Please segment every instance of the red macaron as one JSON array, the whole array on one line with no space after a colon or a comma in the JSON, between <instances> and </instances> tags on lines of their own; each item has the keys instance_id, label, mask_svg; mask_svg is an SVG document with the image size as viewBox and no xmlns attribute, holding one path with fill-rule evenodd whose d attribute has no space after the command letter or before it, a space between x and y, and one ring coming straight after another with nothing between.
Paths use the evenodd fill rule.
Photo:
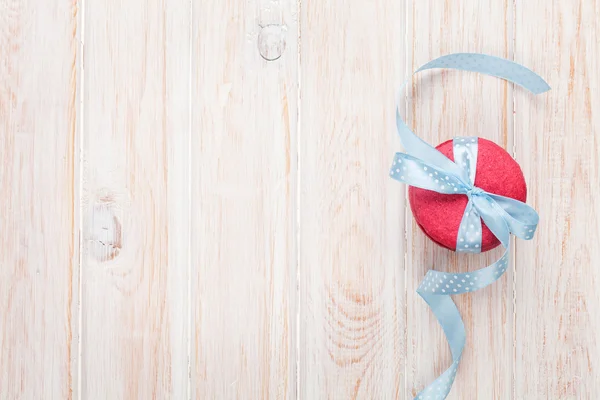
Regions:
<instances>
[{"instance_id":1,"label":"red macaron","mask_svg":"<svg viewBox=\"0 0 600 400\"><path fill-rule=\"evenodd\" d=\"M413 215L418 225L429 238L440 245L451 250L456 250L457 234L468 200L467 195L453 195L443 194L410 186L409 191L409 200ZM526 202L527 189L525 180L519 164L502 148L489 140L478 138L478 148L475 186L489 192L518 200L522 202ZM490 250L498 246L500 242L483 222L482 224L482 241L481 248L482 252ZM453 161L453 141L449 140L437 146L436 149Z\"/></svg>"}]
</instances>

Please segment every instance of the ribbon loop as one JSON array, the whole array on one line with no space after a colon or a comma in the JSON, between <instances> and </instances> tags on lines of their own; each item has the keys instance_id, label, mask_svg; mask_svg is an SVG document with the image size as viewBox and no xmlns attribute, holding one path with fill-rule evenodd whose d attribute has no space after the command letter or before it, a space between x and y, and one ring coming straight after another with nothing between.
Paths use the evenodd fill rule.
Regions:
<instances>
[{"instance_id":1,"label":"ribbon loop","mask_svg":"<svg viewBox=\"0 0 600 400\"><path fill-rule=\"evenodd\" d=\"M466 194L470 188L469 184L464 182L461 177L450 171L445 170L432 163L427 162L404 153L397 153L394 159L392 167L390 171L390 176L399 181L413 186L448 194Z\"/></svg>"},{"instance_id":2,"label":"ribbon loop","mask_svg":"<svg viewBox=\"0 0 600 400\"><path fill-rule=\"evenodd\" d=\"M467 195L469 199L462 218L457 239L457 251L477 253L481 250L482 220L506 249L501 258L487 267L469 273L448 273L430 270L416 291L428 304L443 329L451 350L453 361L449 368L433 382L417 395L416 399L445 399L454 381L465 343L464 324L450 295L466 293L486 287L501 277L508 267L510 250L510 233L527 240L533 238L540 216L532 208L517 200L486 192L474 185L476 173L478 138L457 138L453 139L454 162L414 134L403 121L397 109L396 122L401 141L407 153L397 153L390 172L390 177L409 185L450 195L457 194ZM460 53L444 56L433 60L418 69L415 73L434 68L448 68L482 73L504 79L519 85L535 94L543 93L551 88L543 79L529 69L505 59L481 54Z\"/></svg>"}]
</instances>

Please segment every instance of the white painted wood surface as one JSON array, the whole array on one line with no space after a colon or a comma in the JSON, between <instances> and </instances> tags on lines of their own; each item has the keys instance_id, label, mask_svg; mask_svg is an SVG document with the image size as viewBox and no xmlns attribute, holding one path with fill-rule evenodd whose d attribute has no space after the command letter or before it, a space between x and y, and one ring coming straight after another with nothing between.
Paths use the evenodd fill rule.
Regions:
<instances>
[{"instance_id":1,"label":"white painted wood surface","mask_svg":"<svg viewBox=\"0 0 600 400\"><path fill-rule=\"evenodd\" d=\"M200 399L294 399L296 390L296 266L297 86L297 4L290 0L276 2L224 0L194 0L193 7L192 63L192 118L191 173L192 181L191 274L193 318L193 347L191 357L192 397Z\"/></svg>"},{"instance_id":2,"label":"white painted wood surface","mask_svg":"<svg viewBox=\"0 0 600 400\"><path fill-rule=\"evenodd\" d=\"M393 398L404 393L404 334L405 324L403 254L404 189L390 180L387 173L397 139L394 135L394 97L403 77L404 53L396 50L403 42L402 27L397 23L405 18L400 2L377 0L356 8L348 1L308 2L301 7L301 80L299 172L300 186L299 276L300 286L299 399Z\"/></svg>"},{"instance_id":3,"label":"white painted wood surface","mask_svg":"<svg viewBox=\"0 0 600 400\"><path fill-rule=\"evenodd\" d=\"M522 92L515 91L515 150L528 180L530 202L540 213L542 220L532 245L517 243L515 289L515 398L595 399L600 396L599 336L600 282L600 201L600 176L599 172L600 152L598 107L600 103L599 82L600 55L598 37L600 33L600 3L587 1L580 2L544 1L537 0L516 6L515 41L515 59L530 66L547 78L553 89L548 96L534 99ZM534 27L541 25L556 27L541 32Z\"/></svg>"},{"instance_id":4,"label":"white painted wood surface","mask_svg":"<svg viewBox=\"0 0 600 400\"><path fill-rule=\"evenodd\" d=\"M82 188L82 238L83 254L81 262L81 398L104 399L186 398L188 390L189 318L189 168L189 54L190 26L189 5L186 1L137 0L125 2L87 0L85 4L83 103Z\"/></svg>"},{"instance_id":5,"label":"white painted wood surface","mask_svg":"<svg viewBox=\"0 0 600 400\"><path fill-rule=\"evenodd\" d=\"M400 146L394 127L394 93L407 74L431 58L455 51L476 51L511 58L546 77L554 90L537 98L494 78L450 71L425 73L414 79L401 106L414 130L433 145L457 135L479 135L504 145L522 165L529 188L529 201L543 218L534 242L517 241L513 269L488 289L456 298L467 328L468 344L450 399L594 399L600 397L598 264L600 232L600 146L597 134L600 5L595 0L461 1L374 0L370 2L270 0L0 1L0 399L409 399L450 364L450 355L436 320L414 291L428 268L460 272L484 265L499 253L460 257L434 246L417 228L406 208L405 188L387 177L388 164Z\"/></svg>"},{"instance_id":6,"label":"white painted wood surface","mask_svg":"<svg viewBox=\"0 0 600 400\"><path fill-rule=\"evenodd\" d=\"M77 387L79 322L77 313L79 264L79 169L77 143L81 134L77 124L78 60L78 10L76 4L59 0L39 1L2 1L0 5L0 399L20 399L69 398Z\"/></svg>"}]
</instances>

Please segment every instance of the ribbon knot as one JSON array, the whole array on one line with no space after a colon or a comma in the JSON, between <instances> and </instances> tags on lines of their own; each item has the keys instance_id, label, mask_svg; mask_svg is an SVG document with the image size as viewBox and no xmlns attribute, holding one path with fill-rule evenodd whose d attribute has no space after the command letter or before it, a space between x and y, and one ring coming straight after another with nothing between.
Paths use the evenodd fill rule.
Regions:
<instances>
[{"instance_id":1,"label":"ribbon knot","mask_svg":"<svg viewBox=\"0 0 600 400\"><path fill-rule=\"evenodd\" d=\"M510 250L510 234L528 240L533 238L539 218L535 210L520 201L490 193L474 186L475 179L478 142L477 138L457 138L453 139L454 162L415 135L404 122L397 111L396 118L398 132L407 153L397 153L390 173L391 177L409 185L449 195L467 195L469 199L460 223L456 251L479 253L481 248L482 220L505 248L505 252L499 260L484 268L472 272L451 273L429 270L417 291L430 307L444 331L451 350L453 363L443 374L417 395L416 399L445 399L454 381L465 343L466 337L464 325L457 308L450 296L474 291L486 287L501 277L508 267ZM529 69L507 60L481 54L451 54L431 61L415 72L437 68L447 68L478 72L508 80L521 86L535 94L546 92L550 88L544 80Z\"/></svg>"},{"instance_id":2,"label":"ribbon knot","mask_svg":"<svg viewBox=\"0 0 600 400\"><path fill-rule=\"evenodd\" d=\"M472 187L471 189L467 191L467 196L468 196L470 200L472 196L475 196L480 195L486 193L485 191L480 188L476 187Z\"/></svg>"}]
</instances>

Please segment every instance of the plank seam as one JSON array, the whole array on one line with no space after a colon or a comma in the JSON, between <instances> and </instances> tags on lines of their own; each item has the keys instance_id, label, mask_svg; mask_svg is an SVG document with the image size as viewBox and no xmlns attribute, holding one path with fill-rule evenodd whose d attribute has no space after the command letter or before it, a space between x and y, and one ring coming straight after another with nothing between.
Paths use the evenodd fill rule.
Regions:
<instances>
[{"instance_id":1,"label":"plank seam","mask_svg":"<svg viewBox=\"0 0 600 400\"><path fill-rule=\"evenodd\" d=\"M301 61L301 52L302 48L301 37L301 22L302 0L297 0L297 12L298 18L296 22L297 27L296 32L297 50L296 73L297 86L296 89L296 108L297 112L296 129L296 193L295 197L296 203L296 269L295 295L296 311L296 330L295 334L296 338L295 355L295 376L296 380L295 389L295 399L300 399L300 348L301 344L300 339L300 314L302 303L300 293L301 276L300 272L301 238L300 232L301 226L301 172L301 162L300 157L302 113L301 112L301 84L302 80Z\"/></svg>"},{"instance_id":2,"label":"plank seam","mask_svg":"<svg viewBox=\"0 0 600 400\"><path fill-rule=\"evenodd\" d=\"M79 0L80 10L79 9L80 20L80 40L79 47L80 57L78 61L78 67L80 70L79 95L79 135L78 157L79 161L78 172L79 186L78 190L79 208L79 219L78 224L79 232L78 249L79 247L78 262L78 326L77 383L77 398L81 400L82 396L82 344L83 322L82 288L83 264L83 246L82 242L83 228L83 209L82 205L84 176L84 162L83 158L84 150L84 120L85 79L84 64L85 26L86 0Z\"/></svg>"},{"instance_id":3,"label":"plank seam","mask_svg":"<svg viewBox=\"0 0 600 400\"><path fill-rule=\"evenodd\" d=\"M514 243L511 256L512 268L513 275L512 280L512 301L513 305L512 342L513 361L511 379L511 390L512 398L516 400L516 349L517 331L516 327L517 319L517 278L516 263L518 241L513 239ZM513 158L517 158L516 121L516 112L515 85L512 84L512 107L512 114ZM512 0L512 5L512 57L512 61L515 62L516 34L516 0Z\"/></svg>"},{"instance_id":4,"label":"plank seam","mask_svg":"<svg viewBox=\"0 0 600 400\"><path fill-rule=\"evenodd\" d=\"M403 246L404 254L403 260L404 276L404 300L403 304L404 310L404 328L402 333L404 337L404 347L403 351L404 357L404 392L408 391L408 364L407 360L408 348L408 310L407 306L408 302L408 268L407 264L408 258L408 224L413 222L409 214L408 205L408 187L406 187L404 193L404 234L403 238L404 242ZM409 10L410 0L405 0L405 7L404 42L404 54L408 54L409 48ZM405 115L408 116L408 89L409 85L405 85L404 94ZM409 57L404 57L404 65L405 63L404 76L411 72L411 68Z\"/></svg>"},{"instance_id":5,"label":"plank seam","mask_svg":"<svg viewBox=\"0 0 600 400\"><path fill-rule=\"evenodd\" d=\"M188 48L189 52L188 73L188 164L188 195L187 214L189 217L187 223L188 248L187 255L187 310L188 314L187 339L187 396L188 400L192 399L193 390L192 385L192 333L193 321L192 298L192 222L191 214L192 196L192 103L193 95L192 91L193 55L193 0L189 0L189 44Z\"/></svg>"}]
</instances>

